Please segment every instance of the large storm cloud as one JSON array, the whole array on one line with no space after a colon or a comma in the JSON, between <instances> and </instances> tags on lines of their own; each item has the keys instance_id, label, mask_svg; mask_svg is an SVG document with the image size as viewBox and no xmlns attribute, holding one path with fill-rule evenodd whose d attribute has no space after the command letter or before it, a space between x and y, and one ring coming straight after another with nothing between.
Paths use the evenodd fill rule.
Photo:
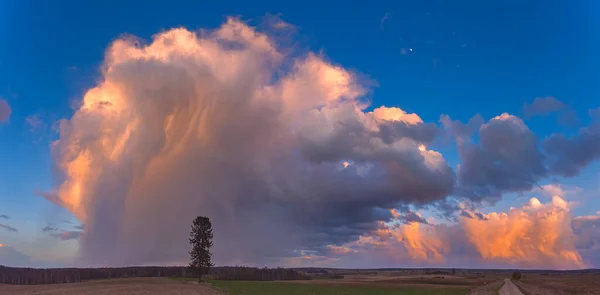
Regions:
<instances>
[{"instance_id":1,"label":"large storm cloud","mask_svg":"<svg viewBox=\"0 0 600 295\"><path fill-rule=\"evenodd\" d=\"M86 228L81 231L53 235L62 239L79 238L79 263L83 265L186 264L189 227L195 215L210 216L215 228L215 264L294 265L302 263L362 267L424 264L502 266L521 261L524 266L581 267L587 265L576 247L595 243L597 235L580 221L574 234L568 205L558 196L548 205L533 199L529 205L503 213L483 213L476 210L477 203L498 201L504 194L531 191L547 176L572 176L599 156L597 122L570 139L559 134L540 140L519 117L505 113L486 121L477 114L466 124L443 115L440 125L424 122L419 115L394 107L367 105L368 89L358 76L314 53L296 54L277 46L277 41L234 18L229 18L218 30L194 32L181 28L163 31L146 44L130 36L117 39L107 49L99 83L87 91L72 118L60 122L60 138L52 144L57 180L56 190L42 195L73 213ZM461 163L454 172L440 153L430 148L444 134L456 141ZM424 217L417 208L444 208L459 222L451 224ZM534 114L556 110L555 99L534 103L530 109ZM591 238L574 237L579 231ZM498 239L508 237L510 246ZM541 102L554 104L544 109Z\"/></svg>"},{"instance_id":2,"label":"large storm cloud","mask_svg":"<svg viewBox=\"0 0 600 295\"><path fill-rule=\"evenodd\" d=\"M81 263L93 265L168 263L186 259L188 226L195 215L208 215L215 226L215 260L218 264L263 263L265 259L295 255L293 250L347 242L378 226L378 222L392 218L389 209L402 204L424 204L445 198L454 189L454 173L440 154L425 147L434 139L437 128L398 108L380 107L369 113L361 98L367 91L352 73L311 53L288 57L273 40L236 19L230 18L218 30L198 33L178 28L157 34L149 44L141 45L131 37L115 40L107 50L101 81L85 94L81 106L70 119L60 124L60 139L52 145L60 182L55 193L45 196L71 211L86 227L80 239Z\"/></svg>"}]
</instances>

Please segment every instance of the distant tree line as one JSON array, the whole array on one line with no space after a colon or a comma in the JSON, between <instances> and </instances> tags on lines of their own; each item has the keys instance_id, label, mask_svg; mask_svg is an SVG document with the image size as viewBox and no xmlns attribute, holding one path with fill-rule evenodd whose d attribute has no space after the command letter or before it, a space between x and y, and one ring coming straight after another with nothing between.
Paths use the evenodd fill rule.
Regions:
<instances>
[{"instance_id":1,"label":"distant tree line","mask_svg":"<svg viewBox=\"0 0 600 295\"><path fill-rule=\"evenodd\" d=\"M0 283L9 284L18 284L22 285L72 283L96 279L126 278L133 277L170 277L197 278L201 282L203 278L219 280L246 280L261 281L284 280L306 280L311 278L308 274L296 270L280 268L273 269L265 268L261 269L250 267L213 267L211 252L213 233L211 221L208 217L198 216L193 221L189 241L191 248L190 253L190 263L188 267L136 267L114 268L73 268L51 269L15 268L0 266Z\"/></svg>"},{"instance_id":2,"label":"distant tree line","mask_svg":"<svg viewBox=\"0 0 600 295\"><path fill-rule=\"evenodd\" d=\"M17 268L7 267L0 266L0 283L7 284L19 284L23 285L73 283L90 280L99 279L129 278L138 277L165 277L198 278L200 274L197 269L186 267L136 267L114 268L73 268L51 269ZM308 274L294 270L281 268L269 269L269 268L233 267L212 267L207 275L207 279L224 280L259 280L263 281L274 280L301 280L312 279Z\"/></svg>"},{"instance_id":3,"label":"distant tree line","mask_svg":"<svg viewBox=\"0 0 600 295\"><path fill-rule=\"evenodd\" d=\"M115 268L66 268L48 269L18 268L6 267L0 266L0 283L11 284L45 284L72 283L96 279L122 278L135 277L197 277L198 275L196 271L187 267L137 267Z\"/></svg>"},{"instance_id":4,"label":"distant tree line","mask_svg":"<svg viewBox=\"0 0 600 295\"><path fill-rule=\"evenodd\" d=\"M213 268L208 277L215 280L237 280L260 281L289 280L310 280L311 276L305 273L290 269L280 268L269 269L269 268L239 267L221 267L219 268Z\"/></svg>"}]
</instances>

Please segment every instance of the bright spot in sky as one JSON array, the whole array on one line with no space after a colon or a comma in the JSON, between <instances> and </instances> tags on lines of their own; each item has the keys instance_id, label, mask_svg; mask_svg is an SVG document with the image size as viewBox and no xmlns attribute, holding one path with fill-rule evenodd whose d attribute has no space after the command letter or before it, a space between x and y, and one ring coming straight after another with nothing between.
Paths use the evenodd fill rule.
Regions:
<instances>
[{"instance_id":1,"label":"bright spot in sky","mask_svg":"<svg viewBox=\"0 0 600 295\"><path fill-rule=\"evenodd\" d=\"M344 168L348 168L346 167L350 166L350 163L346 161L344 163L343 161Z\"/></svg>"},{"instance_id":2,"label":"bright spot in sky","mask_svg":"<svg viewBox=\"0 0 600 295\"><path fill-rule=\"evenodd\" d=\"M408 50L412 52L414 50L412 48L408 48L410 49Z\"/></svg>"}]
</instances>

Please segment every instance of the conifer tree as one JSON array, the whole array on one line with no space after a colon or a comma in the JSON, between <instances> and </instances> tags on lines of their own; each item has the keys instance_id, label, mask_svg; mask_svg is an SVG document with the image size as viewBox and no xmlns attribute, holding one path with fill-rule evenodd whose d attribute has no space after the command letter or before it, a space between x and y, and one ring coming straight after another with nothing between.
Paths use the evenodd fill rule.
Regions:
<instances>
[{"instance_id":1,"label":"conifer tree","mask_svg":"<svg viewBox=\"0 0 600 295\"><path fill-rule=\"evenodd\" d=\"M196 269L199 275L199 282L202 282L202 276L208 273L213 264L211 260L212 255L210 249L213 245L212 241L213 235L212 225L209 217L199 216L194 219L190 236L189 241L192 249L189 251L191 258L190 267Z\"/></svg>"}]
</instances>

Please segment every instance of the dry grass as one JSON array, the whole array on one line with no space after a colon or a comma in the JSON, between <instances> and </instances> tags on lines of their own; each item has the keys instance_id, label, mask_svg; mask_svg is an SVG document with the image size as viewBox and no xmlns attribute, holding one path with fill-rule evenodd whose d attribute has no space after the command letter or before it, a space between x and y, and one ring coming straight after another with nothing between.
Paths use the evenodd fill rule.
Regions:
<instances>
[{"instance_id":1,"label":"dry grass","mask_svg":"<svg viewBox=\"0 0 600 295\"><path fill-rule=\"evenodd\" d=\"M506 278L506 274L488 274L484 277L479 276L443 275L407 274L401 272L387 271L361 273L345 274L343 279L323 279L308 281L299 281L294 283L301 284L333 285L343 287L349 286L360 287L408 288L415 288L425 290L450 290L455 290L460 293L460 290L464 290L463 294L475 289L484 287L495 282L502 282ZM491 287L492 289L501 286L496 284Z\"/></svg>"},{"instance_id":2,"label":"dry grass","mask_svg":"<svg viewBox=\"0 0 600 295\"><path fill-rule=\"evenodd\" d=\"M552 274L548 275L540 274L524 274L523 278L518 282L515 283L527 294L561 295L580 294L600 294L600 274Z\"/></svg>"},{"instance_id":3,"label":"dry grass","mask_svg":"<svg viewBox=\"0 0 600 295\"><path fill-rule=\"evenodd\" d=\"M470 295L498 295L499 291L502 287L504 283L504 281L500 280L501 281L497 281L478 287L474 288L469 294Z\"/></svg>"},{"instance_id":4,"label":"dry grass","mask_svg":"<svg viewBox=\"0 0 600 295\"><path fill-rule=\"evenodd\" d=\"M351 285L337 284L323 284L318 282L310 284L295 282L272 282L228 281L215 281L213 285L228 294L233 295L465 295L468 291L463 288L437 288L402 286L390 286L374 284Z\"/></svg>"},{"instance_id":5,"label":"dry grass","mask_svg":"<svg viewBox=\"0 0 600 295\"><path fill-rule=\"evenodd\" d=\"M14 285L6 285L0 284L0 294L5 295L26 295L33 294L56 295L62 294L83 295L137 295L163 294L168 295L185 295L189 294L204 295L215 295L220 294L212 289L210 286L187 282L171 280L164 278L138 278L136 279L118 279L98 280L86 282L70 284L44 285L32 285L28 286Z\"/></svg>"}]
</instances>

